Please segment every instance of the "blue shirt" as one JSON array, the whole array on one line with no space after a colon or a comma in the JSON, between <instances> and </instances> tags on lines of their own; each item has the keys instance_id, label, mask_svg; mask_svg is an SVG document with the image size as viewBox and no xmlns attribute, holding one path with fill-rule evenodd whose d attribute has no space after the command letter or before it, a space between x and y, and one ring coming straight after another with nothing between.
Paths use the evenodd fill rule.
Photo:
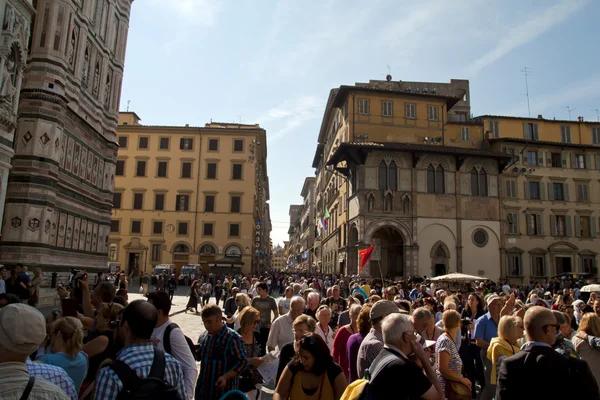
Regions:
<instances>
[{"instance_id":1,"label":"blue shirt","mask_svg":"<svg viewBox=\"0 0 600 400\"><path fill-rule=\"evenodd\" d=\"M498 327L496 323L492 318L490 311L476 320L474 334L474 339L482 339L485 341L490 342L493 337L498 337Z\"/></svg>"},{"instance_id":2,"label":"blue shirt","mask_svg":"<svg viewBox=\"0 0 600 400\"><path fill-rule=\"evenodd\" d=\"M60 353L47 354L41 357L39 361L52 365L58 366L64 369L74 383L78 393L83 381L87 374L88 366L88 359L84 352L79 352L75 358L73 359L63 352L58 352Z\"/></svg>"},{"instance_id":3,"label":"blue shirt","mask_svg":"<svg viewBox=\"0 0 600 400\"><path fill-rule=\"evenodd\" d=\"M49 365L38 362L34 362L28 358L26 362L26 367L28 371L29 375L42 378L49 382L54 384L62 389L71 400L78 400L78 392L76 391L74 382L65 371L64 369L53 365Z\"/></svg>"}]
</instances>

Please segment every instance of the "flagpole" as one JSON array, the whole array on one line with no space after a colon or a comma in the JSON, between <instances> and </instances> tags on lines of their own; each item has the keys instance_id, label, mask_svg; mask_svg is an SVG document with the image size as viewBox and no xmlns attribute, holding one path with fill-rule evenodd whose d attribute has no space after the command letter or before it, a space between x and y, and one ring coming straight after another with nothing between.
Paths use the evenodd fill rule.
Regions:
<instances>
[{"instance_id":1,"label":"flagpole","mask_svg":"<svg viewBox=\"0 0 600 400\"><path fill-rule=\"evenodd\" d=\"M382 295L383 293L383 289L385 289L385 282L383 278L383 276L380 260L376 260L378 261L378 265L380 270L380 274L382 282Z\"/></svg>"}]
</instances>

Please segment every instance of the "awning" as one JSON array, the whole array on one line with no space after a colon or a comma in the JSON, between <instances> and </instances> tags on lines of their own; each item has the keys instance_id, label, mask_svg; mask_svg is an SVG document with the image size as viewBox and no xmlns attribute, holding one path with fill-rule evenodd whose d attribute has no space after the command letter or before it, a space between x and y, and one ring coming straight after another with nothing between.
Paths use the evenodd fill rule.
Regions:
<instances>
[{"instance_id":1,"label":"awning","mask_svg":"<svg viewBox=\"0 0 600 400\"><path fill-rule=\"evenodd\" d=\"M235 266L240 267L244 265L245 263L238 257L234 257L228 256L215 261L209 262L209 266Z\"/></svg>"}]
</instances>

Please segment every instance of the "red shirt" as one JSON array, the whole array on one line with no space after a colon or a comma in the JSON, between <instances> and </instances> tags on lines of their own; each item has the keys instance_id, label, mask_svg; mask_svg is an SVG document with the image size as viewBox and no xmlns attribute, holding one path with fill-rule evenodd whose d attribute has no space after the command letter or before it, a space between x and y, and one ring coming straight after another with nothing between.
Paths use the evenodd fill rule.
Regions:
<instances>
[{"instance_id":1,"label":"red shirt","mask_svg":"<svg viewBox=\"0 0 600 400\"><path fill-rule=\"evenodd\" d=\"M353 334L344 327L340 327L337 332L333 344L332 355L335 362L340 365L347 379L348 379L349 375L349 367L346 347L349 337Z\"/></svg>"}]
</instances>

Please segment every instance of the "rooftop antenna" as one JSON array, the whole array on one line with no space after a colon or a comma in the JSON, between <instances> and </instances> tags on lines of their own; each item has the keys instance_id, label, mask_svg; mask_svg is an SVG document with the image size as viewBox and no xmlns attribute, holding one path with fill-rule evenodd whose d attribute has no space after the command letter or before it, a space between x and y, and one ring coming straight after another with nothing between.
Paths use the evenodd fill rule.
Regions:
<instances>
[{"instance_id":1,"label":"rooftop antenna","mask_svg":"<svg viewBox=\"0 0 600 400\"><path fill-rule=\"evenodd\" d=\"M595 111L597 116L597 121L600 122L600 113L599 109L591 109L591 111Z\"/></svg>"},{"instance_id":2,"label":"rooftop antenna","mask_svg":"<svg viewBox=\"0 0 600 400\"><path fill-rule=\"evenodd\" d=\"M531 75L531 69L527 67L525 67L520 71L524 73L526 86L526 93L528 109L528 114L529 118L531 117L530 104L530 100L528 86L528 76Z\"/></svg>"},{"instance_id":3,"label":"rooftop antenna","mask_svg":"<svg viewBox=\"0 0 600 400\"><path fill-rule=\"evenodd\" d=\"M563 107L566 108L569 114L569 120L573 119L571 117L571 112L577 109L575 108L570 108L570 106L566 105L568 106Z\"/></svg>"},{"instance_id":4,"label":"rooftop antenna","mask_svg":"<svg viewBox=\"0 0 600 400\"><path fill-rule=\"evenodd\" d=\"M127 112L129 112L130 106L131 101L129 100L127 100Z\"/></svg>"},{"instance_id":5,"label":"rooftop antenna","mask_svg":"<svg viewBox=\"0 0 600 400\"><path fill-rule=\"evenodd\" d=\"M237 115L239 122L240 125L241 123L241 119L242 121L241 116L242 115Z\"/></svg>"},{"instance_id":6,"label":"rooftop antenna","mask_svg":"<svg viewBox=\"0 0 600 400\"><path fill-rule=\"evenodd\" d=\"M390 68L389 64L387 65L386 66L388 70L388 74L386 76L386 81L390 82L392 79L391 70L391 66Z\"/></svg>"}]
</instances>

